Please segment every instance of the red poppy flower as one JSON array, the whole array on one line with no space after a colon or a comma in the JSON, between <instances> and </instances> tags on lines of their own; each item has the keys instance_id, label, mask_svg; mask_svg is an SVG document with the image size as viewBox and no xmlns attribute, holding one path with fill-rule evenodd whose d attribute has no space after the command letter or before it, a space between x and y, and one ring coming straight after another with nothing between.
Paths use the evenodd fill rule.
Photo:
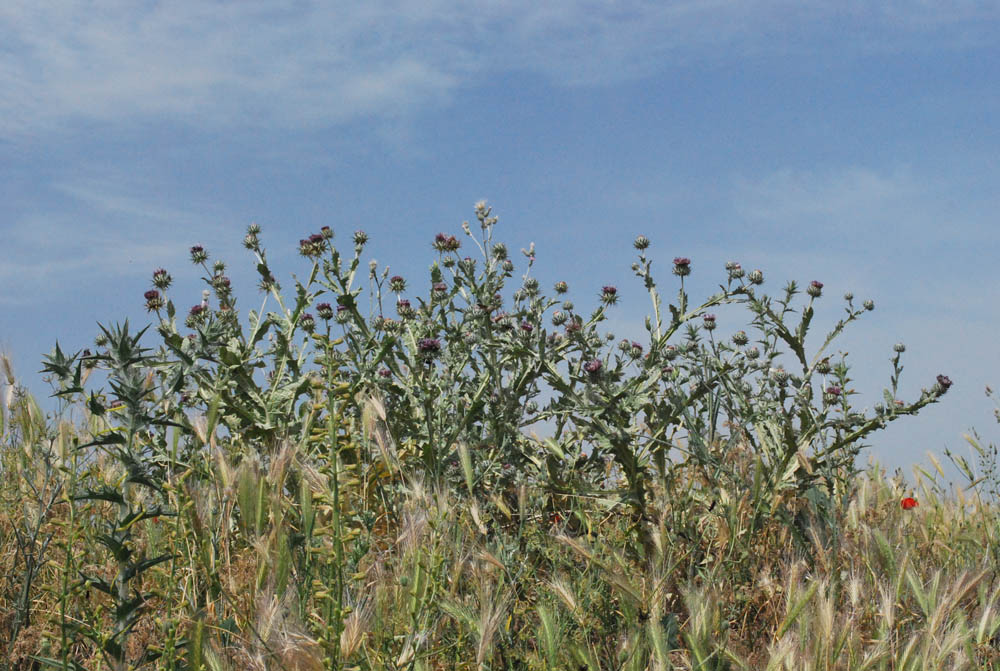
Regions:
<instances>
[{"instance_id":1,"label":"red poppy flower","mask_svg":"<svg viewBox=\"0 0 1000 671\"><path fill-rule=\"evenodd\" d=\"M902 498L901 506L904 510L908 510L915 507L919 504L915 499L910 497Z\"/></svg>"}]
</instances>

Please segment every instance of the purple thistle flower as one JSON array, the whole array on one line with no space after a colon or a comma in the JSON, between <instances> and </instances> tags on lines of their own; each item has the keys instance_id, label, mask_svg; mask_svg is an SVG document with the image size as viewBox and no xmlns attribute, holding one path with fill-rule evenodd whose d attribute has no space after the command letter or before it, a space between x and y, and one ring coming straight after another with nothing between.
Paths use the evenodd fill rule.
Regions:
<instances>
[{"instance_id":1,"label":"purple thistle flower","mask_svg":"<svg viewBox=\"0 0 1000 671\"><path fill-rule=\"evenodd\" d=\"M937 383L941 390L940 393L944 394L953 384L949 377L943 375L939 375L936 377Z\"/></svg>"},{"instance_id":2,"label":"purple thistle flower","mask_svg":"<svg viewBox=\"0 0 1000 671\"><path fill-rule=\"evenodd\" d=\"M157 290L149 290L144 293L144 297L146 301L146 309L150 312L160 310L164 305L164 301Z\"/></svg>"},{"instance_id":3,"label":"purple thistle flower","mask_svg":"<svg viewBox=\"0 0 1000 671\"><path fill-rule=\"evenodd\" d=\"M328 303L321 303L316 306L317 313L319 317L325 320L330 320L333 316L333 310L332 306Z\"/></svg>"},{"instance_id":4,"label":"purple thistle flower","mask_svg":"<svg viewBox=\"0 0 1000 671\"><path fill-rule=\"evenodd\" d=\"M841 387L835 385L831 385L826 389L826 393L832 396L839 396L842 392Z\"/></svg>"},{"instance_id":5,"label":"purple thistle flower","mask_svg":"<svg viewBox=\"0 0 1000 671\"><path fill-rule=\"evenodd\" d=\"M460 248L461 244L459 240L455 236L442 233L438 233L432 246L436 250L440 252L456 251Z\"/></svg>"},{"instance_id":6,"label":"purple thistle flower","mask_svg":"<svg viewBox=\"0 0 1000 671\"><path fill-rule=\"evenodd\" d=\"M172 279L168 272L162 268L154 270L152 277L153 285L158 289L165 290L170 286Z\"/></svg>"},{"instance_id":7,"label":"purple thistle flower","mask_svg":"<svg viewBox=\"0 0 1000 671\"><path fill-rule=\"evenodd\" d=\"M615 304L617 300L617 288L613 286L607 285L602 287L601 296L601 301L606 304L609 305Z\"/></svg>"},{"instance_id":8,"label":"purple thistle flower","mask_svg":"<svg viewBox=\"0 0 1000 671\"><path fill-rule=\"evenodd\" d=\"M441 344L439 339L425 338L418 341L417 345L418 349L421 353L431 355L439 352L441 348Z\"/></svg>"},{"instance_id":9,"label":"purple thistle flower","mask_svg":"<svg viewBox=\"0 0 1000 671\"><path fill-rule=\"evenodd\" d=\"M192 262L197 264L205 262L208 258L208 254L201 245L195 245L190 248L190 254Z\"/></svg>"},{"instance_id":10,"label":"purple thistle flower","mask_svg":"<svg viewBox=\"0 0 1000 671\"><path fill-rule=\"evenodd\" d=\"M586 362L583 366L584 371L591 375L595 375L601 370L602 366L602 362L598 359L593 359L593 360Z\"/></svg>"},{"instance_id":11,"label":"purple thistle flower","mask_svg":"<svg viewBox=\"0 0 1000 671\"><path fill-rule=\"evenodd\" d=\"M691 259L687 257L675 257L673 260L674 267L673 268L673 273L681 277L689 275L691 271L690 267Z\"/></svg>"},{"instance_id":12,"label":"purple thistle flower","mask_svg":"<svg viewBox=\"0 0 1000 671\"><path fill-rule=\"evenodd\" d=\"M820 296L822 292L823 287L823 283L815 280L813 280L807 288L806 291L809 296L816 298Z\"/></svg>"}]
</instances>

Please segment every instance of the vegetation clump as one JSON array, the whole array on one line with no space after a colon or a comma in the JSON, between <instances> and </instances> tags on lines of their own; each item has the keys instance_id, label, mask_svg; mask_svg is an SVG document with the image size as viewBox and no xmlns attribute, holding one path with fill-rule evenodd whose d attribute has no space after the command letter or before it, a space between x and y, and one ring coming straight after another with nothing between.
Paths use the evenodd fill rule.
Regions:
<instances>
[{"instance_id":1,"label":"vegetation clump","mask_svg":"<svg viewBox=\"0 0 1000 671\"><path fill-rule=\"evenodd\" d=\"M805 344L824 283L788 284L776 297L763 293L764 273L730 261L720 290L696 306L684 286L696 266L687 256L673 259L677 298L665 305L653 272L649 238L636 237L633 270L652 301L643 341L615 338L600 329L621 295L616 286L603 285L590 312L578 310L562 280L548 297L533 274L536 249L524 248L521 272L494 233L498 218L481 202L460 234L437 233L425 296L408 292L418 283L361 260L369 235L354 231L343 254L329 226L298 241L309 273L284 294L254 224L243 241L254 257L263 303L241 320L227 266L199 245L189 251L208 288L186 313L174 304L170 272L157 268L143 300L155 323L137 332L127 323L102 327L92 350L66 354L58 344L43 365L63 405L56 417L46 417L5 366L1 459L0 544L0 654L9 669L476 669L997 668L996 511L966 461L953 457L975 486L952 497L926 476L918 493L856 462L870 434L939 400L953 383L943 374L914 400L897 395L905 346L895 345L884 401L868 412L853 408L849 362L829 349L838 334L875 307L845 295L844 315L813 352ZM997 453L972 442L987 467Z\"/></svg>"}]
</instances>

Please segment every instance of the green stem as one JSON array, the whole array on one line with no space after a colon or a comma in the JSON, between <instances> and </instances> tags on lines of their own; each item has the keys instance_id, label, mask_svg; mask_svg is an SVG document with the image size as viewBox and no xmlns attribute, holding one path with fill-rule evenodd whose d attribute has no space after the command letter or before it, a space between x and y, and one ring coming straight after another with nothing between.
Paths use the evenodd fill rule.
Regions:
<instances>
[{"instance_id":1,"label":"green stem","mask_svg":"<svg viewBox=\"0 0 1000 671\"><path fill-rule=\"evenodd\" d=\"M333 471L332 483L333 505L333 521L334 545L336 558L333 573L335 591L334 631L333 650L333 669L340 669L340 641L343 628L343 576L344 554L340 505L339 478L339 458L340 448L338 442L336 417L337 413L336 399L333 391L336 372L333 360L333 350L330 341L328 328L326 343L326 354L325 358L327 378L327 427L330 450L329 458Z\"/></svg>"}]
</instances>

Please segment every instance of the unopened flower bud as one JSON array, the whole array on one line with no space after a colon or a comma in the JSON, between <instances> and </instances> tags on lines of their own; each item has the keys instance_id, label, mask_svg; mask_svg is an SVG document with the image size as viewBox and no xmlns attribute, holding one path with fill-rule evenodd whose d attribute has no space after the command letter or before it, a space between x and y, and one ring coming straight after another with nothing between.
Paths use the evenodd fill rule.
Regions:
<instances>
[{"instance_id":1,"label":"unopened flower bud","mask_svg":"<svg viewBox=\"0 0 1000 671\"><path fill-rule=\"evenodd\" d=\"M554 284L554 289L557 294L565 294L568 290L568 284L564 281L559 281Z\"/></svg>"},{"instance_id":2,"label":"unopened flower bud","mask_svg":"<svg viewBox=\"0 0 1000 671\"><path fill-rule=\"evenodd\" d=\"M514 265L512 261L508 259L505 259L502 264L502 269L508 273L513 272L514 268Z\"/></svg>"},{"instance_id":3,"label":"unopened flower bud","mask_svg":"<svg viewBox=\"0 0 1000 671\"><path fill-rule=\"evenodd\" d=\"M735 345L740 346L746 345L748 342L748 336L746 332L741 330L736 333L732 336L732 340Z\"/></svg>"},{"instance_id":4,"label":"unopened flower bud","mask_svg":"<svg viewBox=\"0 0 1000 671\"><path fill-rule=\"evenodd\" d=\"M356 230L353 235L353 241L356 247L363 247L368 241L368 236L366 232L362 230Z\"/></svg>"},{"instance_id":5,"label":"unopened flower bud","mask_svg":"<svg viewBox=\"0 0 1000 671\"><path fill-rule=\"evenodd\" d=\"M758 285L763 284L764 278L762 271L758 269L755 269L748 274L748 279L751 284Z\"/></svg>"},{"instance_id":6,"label":"unopened flower bud","mask_svg":"<svg viewBox=\"0 0 1000 671\"><path fill-rule=\"evenodd\" d=\"M650 243L649 239L645 235L640 235L636 237L633 243L634 248L640 251L643 251L649 247Z\"/></svg>"},{"instance_id":7,"label":"unopened flower bud","mask_svg":"<svg viewBox=\"0 0 1000 671\"><path fill-rule=\"evenodd\" d=\"M557 311L552 314L551 320L554 326L560 326L566 322L567 316L565 312Z\"/></svg>"},{"instance_id":8,"label":"unopened flower bud","mask_svg":"<svg viewBox=\"0 0 1000 671\"><path fill-rule=\"evenodd\" d=\"M760 350L755 346L753 346L747 349L746 349L744 353L747 358L751 360L754 360L758 358L760 354Z\"/></svg>"},{"instance_id":9,"label":"unopened flower bud","mask_svg":"<svg viewBox=\"0 0 1000 671\"><path fill-rule=\"evenodd\" d=\"M875 305L873 300L869 299L863 302L863 306L865 310L870 311L874 310Z\"/></svg>"},{"instance_id":10,"label":"unopened flower bud","mask_svg":"<svg viewBox=\"0 0 1000 671\"><path fill-rule=\"evenodd\" d=\"M905 344L901 343L898 343L894 344L893 348L894 352L899 353L903 353L906 349Z\"/></svg>"},{"instance_id":11,"label":"unopened flower bud","mask_svg":"<svg viewBox=\"0 0 1000 671\"><path fill-rule=\"evenodd\" d=\"M507 259L508 255L508 251L506 245L499 242L493 245L492 251L493 257L498 260L503 260Z\"/></svg>"}]
</instances>

